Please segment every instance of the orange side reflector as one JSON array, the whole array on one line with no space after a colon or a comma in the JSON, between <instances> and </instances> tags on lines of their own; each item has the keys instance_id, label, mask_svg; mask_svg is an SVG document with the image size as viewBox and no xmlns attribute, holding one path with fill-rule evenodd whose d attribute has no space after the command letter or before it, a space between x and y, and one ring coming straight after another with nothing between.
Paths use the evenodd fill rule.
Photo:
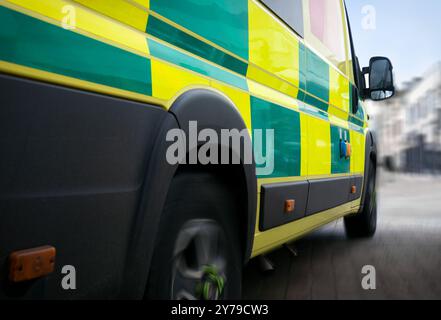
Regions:
<instances>
[{"instance_id":1,"label":"orange side reflector","mask_svg":"<svg viewBox=\"0 0 441 320\"><path fill-rule=\"evenodd\" d=\"M351 189L351 194L356 194L357 191L357 187L356 186L352 186Z\"/></svg>"},{"instance_id":2,"label":"orange side reflector","mask_svg":"<svg viewBox=\"0 0 441 320\"><path fill-rule=\"evenodd\" d=\"M11 253L9 259L10 263L9 278L11 282L17 282L28 281L48 275L54 271L56 250L53 246L43 246L41 247L18 251Z\"/></svg>"},{"instance_id":3,"label":"orange side reflector","mask_svg":"<svg viewBox=\"0 0 441 320\"><path fill-rule=\"evenodd\" d=\"M295 200L286 200L285 203L285 213L291 213L295 211Z\"/></svg>"}]
</instances>

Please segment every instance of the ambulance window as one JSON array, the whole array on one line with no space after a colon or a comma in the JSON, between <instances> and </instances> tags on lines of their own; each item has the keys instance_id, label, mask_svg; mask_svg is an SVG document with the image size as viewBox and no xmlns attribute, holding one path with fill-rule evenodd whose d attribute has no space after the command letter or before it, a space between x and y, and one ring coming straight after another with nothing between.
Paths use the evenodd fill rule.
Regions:
<instances>
[{"instance_id":1,"label":"ambulance window","mask_svg":"<svg viewBox=\"0 0 441 320\"><path fill-rule=\"evenodd\" d=\"M302 37L304 36L303 15L303 9L302 0L261 0L264 4L295 31L299 35Z\"/></svg>"},{"instance_id":2,"label":"ambulance window","mask_svg":"<svg viewBox=\"0 0 441 320\"><path fill-rule=\"evenodd\" d=\"M328 56L334 61L337 67L346 73L345 67L346 65L345 39L341 1L342 0L309 0L309 17L310 24L309 26L311 34L323 44L330 53Z\"/></svg>"}]
</instances>

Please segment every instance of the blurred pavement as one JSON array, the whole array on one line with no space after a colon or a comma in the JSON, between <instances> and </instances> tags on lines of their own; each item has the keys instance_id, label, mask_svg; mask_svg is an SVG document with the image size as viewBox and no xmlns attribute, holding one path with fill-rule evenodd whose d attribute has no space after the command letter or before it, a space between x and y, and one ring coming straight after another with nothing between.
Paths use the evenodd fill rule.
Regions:
<instances>
[{"instance_id":1,"label":"blurred pavement","mask_svg":"<svg viewBox=\"0 0 441 320\"><path fill-rule=\"evenodd\" d=\"M351 240L346 238L342 220L333 223L294 243L299 255L295 258L287 249L281 249L268 255L276 265L276 270L269 274L264 274L259 271L256 260L251 261L244 272L243 296L247 299L441 299L441 177L381 173L379 180L379 217L377 234L373 239ZM365 264L376 267L376 290L366 291L361 288L362 268Z\"/></svg>"}]
</instances>

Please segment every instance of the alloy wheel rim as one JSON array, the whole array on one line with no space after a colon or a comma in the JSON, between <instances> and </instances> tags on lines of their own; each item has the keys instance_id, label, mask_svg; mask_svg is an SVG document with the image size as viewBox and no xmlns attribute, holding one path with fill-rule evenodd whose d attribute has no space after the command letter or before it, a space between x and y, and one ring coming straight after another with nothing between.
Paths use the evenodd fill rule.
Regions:
<instances>
[{"instance_id":1,"label":"alloy wheel rim","mask_svg":"<svg viewBox=\"0 0 441 320\"><path fill-rule=\"evenodd\" d=\"M174 247L172 269L171 298L177 300L218 300L223 298L227 282L226 271L226 260L225 237L221 228L215 221L209 220L193 220L186 223L179 232Z\"/></svg>"}]
</instances>

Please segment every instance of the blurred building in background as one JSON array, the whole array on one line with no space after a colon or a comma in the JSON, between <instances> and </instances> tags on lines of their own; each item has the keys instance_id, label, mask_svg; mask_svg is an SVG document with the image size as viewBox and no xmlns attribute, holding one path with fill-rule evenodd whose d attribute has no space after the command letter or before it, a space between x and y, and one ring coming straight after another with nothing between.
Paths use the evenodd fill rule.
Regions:
<instances>
[{"instance_id":1,"label":"blurred building in background","mask_svg":"<svg viewBox=\"0 0 441 320\"><path fill-rule=\"evenodd\" d=\"M407 83L397 92L395 97L382 103L370 105L369 108L374 109L373 126L377 136L380 161L388 168L392 170L417 173L441 173L441 62L435 65L422 76Z\"/></svg>"}]
</instances>

